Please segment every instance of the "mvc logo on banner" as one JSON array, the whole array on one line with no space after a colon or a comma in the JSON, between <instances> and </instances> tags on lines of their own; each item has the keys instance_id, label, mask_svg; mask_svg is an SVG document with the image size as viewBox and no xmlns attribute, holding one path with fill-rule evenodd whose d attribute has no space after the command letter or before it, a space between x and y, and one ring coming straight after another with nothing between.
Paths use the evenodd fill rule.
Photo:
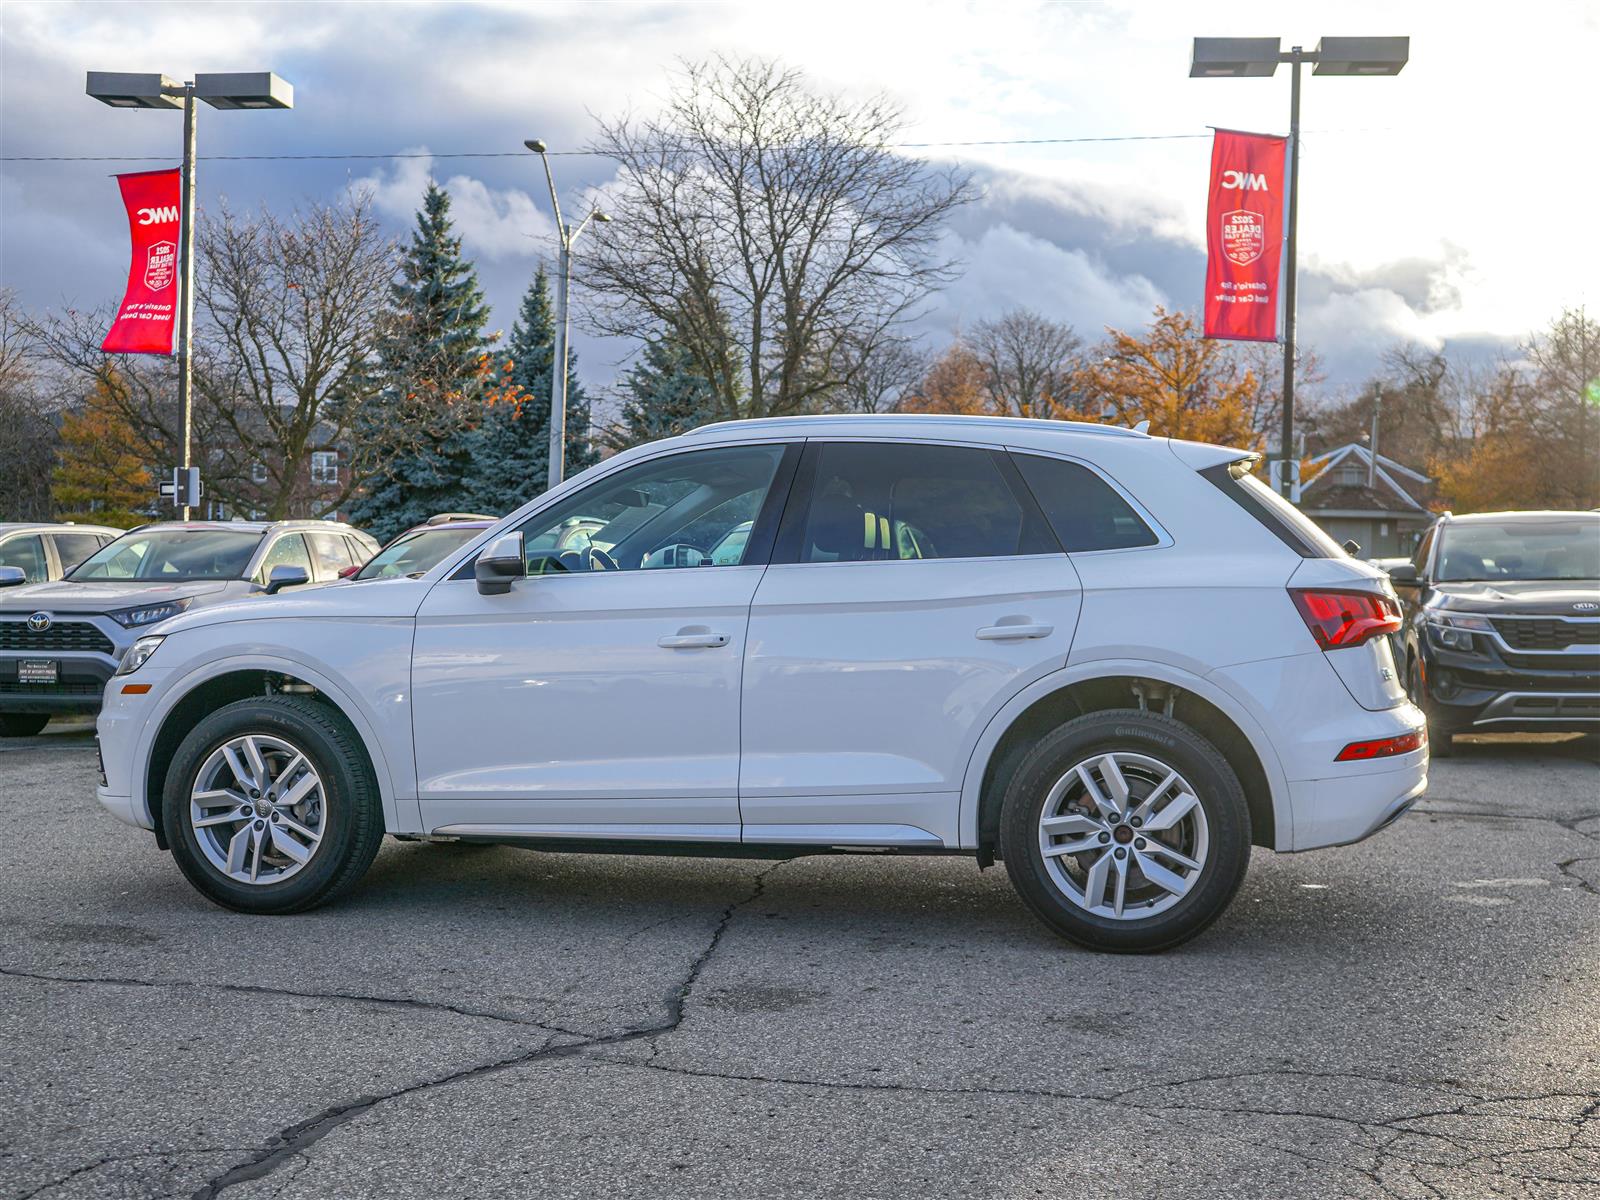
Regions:
<instances>
[{"instance_id":1,"label":"mvc logo on banner","mask_svg":"<svg viewBox=\"0 0 1600 1200\"><path fill-rule=\"evenodd\" d=\"M1277 312L1283 228L1285 137L1217 130L1214 139L1207 220L1207 266L1203 332L1207 338L1260 341L1277 341Z\"/></svg>"},{"instance_id":2,"label":"mvc logo on banner","mask_svg":"<svg viewBox=\"0 0 1600 1200\"><path fill-rule=\"evenodd\" d=\"M101 348L107 353L148 353L168 355L173 354L180 288L178 278L178 241L180 230L180 170L172 169L117 176L130 227L131 257L126 293Z\"/></svg>"}]
</instances>

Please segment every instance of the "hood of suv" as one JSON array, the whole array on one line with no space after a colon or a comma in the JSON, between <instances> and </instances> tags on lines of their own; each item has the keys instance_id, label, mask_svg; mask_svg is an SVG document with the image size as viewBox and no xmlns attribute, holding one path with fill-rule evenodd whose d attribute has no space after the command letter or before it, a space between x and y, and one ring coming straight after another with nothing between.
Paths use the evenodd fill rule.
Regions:
<instances>
[{"instance_id":1,"label":"hood of suv","mask_svg":"<svg viewBox=\"0 0 1600 1200\"><path fill-rule=\"evenodd\" d=\"M1531 580L1525 581L1497 580L1435 584L1429 606L1453 611L1487 613L1510 612L1527 615L1571 617L1600 616L1600 581L1574 580Z\"/></svg>"},{"instance_id":2,"label":"hood of suv","mask_svg":"<svg viewBox=\"0 0 1600 1200\"><path fill-rule=\"evenodd\" d=\"M173 600L207 597L219 598L230 589L237 590L244 581L209 580L180 583L142 582L132 580L84 582L66 580L28 585L0 592L0 611L100 613L138 606L154 605Z\"/></svg>"},{"instance_id":3,"label":"hood of suv","mask_svg":"<svg viewBox=\"0 0 1600 1200\"><path fill-rule=\"evenodd\" d=\"M192 609L161 624L163 634L236 621L290 618L297 619L373 620L413 618L433 583L404 577L385 580L371 580L351 585L312 585L270 596L260 592Z\"/></svg>"}]
</instances>

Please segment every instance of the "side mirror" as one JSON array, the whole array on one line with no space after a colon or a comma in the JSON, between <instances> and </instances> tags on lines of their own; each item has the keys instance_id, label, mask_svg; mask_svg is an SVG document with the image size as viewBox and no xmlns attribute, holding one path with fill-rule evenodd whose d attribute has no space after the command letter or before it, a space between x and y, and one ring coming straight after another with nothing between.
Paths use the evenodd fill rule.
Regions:
<instances>
[{"instance_id":1,"label":"side mirror","mask_svg":"<svg viewBox=\"0 0 1600 1200\"><path fill-rule=\"evenodd\" d=\"M20 586L27 582L26 575L22 568L11 566L0 566L0 588Z\"/></svg>"},{"instance_id":2,"label":"side mirror","mask_svg":"<svg viewBox=\"0 0 1600 1200\"><path fill-rule=\"evenodd\" d=\"M354 564L340 569L337 574L337 578L342 579L347 579L356 575L362 568L362 564Z\"/></svg>"},{"instance_id":3,"label":"side mirror","mask_svg":"<svg viewBox=\"0 0 1600 1200\"><path fill-rule=\"evenodd\" d=\"M1359 556L1361 549L1361 545L1353 539L1348 539L1342 543L1342 547L1350 556L1355 557Z\"/></svg>"},{"instance_id":4,"label":"side mirror","mask_svg":"<svg viewBox=\"0 0 1600 1200\"><path fill-rule=\"evenodd\" d=\"M1419 581L1419 577L1414 563L1407 562L1390 567L1387 572L1390 579L1393 583L1415 586Z\"/></svg>"},{"instance_id":5,"label":"side mirror","mask_svg":"<svg viewBox=\"0 0 1600 1200\"><path fill-rule=\"evenodd\" d=\"M502 534L488 545L476 560L474 571L479 593L486 595L497 595L509 592L513 582L526 576L526 564L521 531Z\"/></svg>"},{"instance_id":6,"label":"side mirror","mask_svg":"<svg viewBox=\"0 0 1600 1200\"><path fill-rule=\"evenodd\" d=\"M271 568L265 590L267 595L273 595L285 588L303 585L310 582L310 576L304 567L291 564L280 564Z\"/></svg>"}]
</instances>

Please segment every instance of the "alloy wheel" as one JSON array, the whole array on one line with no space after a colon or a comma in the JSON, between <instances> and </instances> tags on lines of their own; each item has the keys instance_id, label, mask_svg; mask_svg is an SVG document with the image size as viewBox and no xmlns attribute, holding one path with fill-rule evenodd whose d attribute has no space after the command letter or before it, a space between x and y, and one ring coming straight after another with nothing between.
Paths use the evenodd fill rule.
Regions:
<instances>
[{"instance_id":1,"label":"alloy wheel","mask_svg":"<svg viewBox=\"0 0 1600 1200\"><path fill-rule=\"evenodd\" d=\"M1038 833L1039 848L1049 877L1067 900L1095 916L1125 921L1149 918L1172 907L1194 888L1205 868L1209 842L1209 823L1194 788L1178 771L1151 756L1121 751L1099 754L1075 764L1052 787L1041 810Z\"/></svg>"},{"instance_id":2,"label":"alloy wheel","mask_svg":"<svg viewBox=\"0 0 1600 1200\"><path fill-rule=\"evenodd\" d=\"M322 844L327 815L325 790L321 776L303 752L281 737L251 734L230 738L208 756L196 774L190 797L189 820L200 850L215 869L236 882L259 885L279 883L297 873L313 858Z\"/></svg>"}]
</instances>

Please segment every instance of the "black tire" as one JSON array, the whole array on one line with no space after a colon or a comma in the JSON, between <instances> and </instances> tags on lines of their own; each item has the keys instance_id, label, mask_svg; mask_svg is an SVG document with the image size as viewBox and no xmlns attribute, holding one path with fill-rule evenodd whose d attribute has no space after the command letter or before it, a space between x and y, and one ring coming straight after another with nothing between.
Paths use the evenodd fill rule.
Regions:
<instances>
[{"instance_id":1,"label":"black tire","mask_svg":"<svg viewBox=\"0 0 1600 1200\"><path fill-rule=\"evenodd\" d=\"M999 840L1008 874L1021 897L1044 922L1069 941L1092 949L1115 952L1154 952L1171 948L1200 933L1224 911L1244 878L1252 846L1249 808L1236 774L1216 748L1196 731L1171 717L1134 710L1109 710L1087 714L1065 723L1039 741L1013 777L1004 797ZM1053 786L1078 764L1092 757L1114 752L1142 756L1174 769L1191 784L1209 831L1197 882L1171 906L1148 917L1127 919L1096 915L1069 897L1048 871L1040 844L1039 822Z\"/></svg>"},{"instance_id":2,"label":"black tire","mask_svg":"<svg viewBox=\"0 0 1600 1200\"><path fill-rule=\"evenodd\" d=\"M303 697L271 696L235 701L204 718L181 743L166 774L162 816L165 835L180 869L196 888L219 905L242 912L267 915L297 913L324 904L354 885L368 869L380 846L385 831L380 794L358 735L345 717L329 705ZM190 819L190 794L205 760L228 741L249 733L283 740L302 753L322 778L324 811L322 839L311 859L292 876L274 883L238 882L213 865L201 849Z\"/></svg>"},{"instance_id":3,"label":"black tire","mask_svg":"<svg viewBox=\"0 0 1600 1200\"><path fill-rule=\"evenodd\" d=\"M0 713L0 737L27 737L39 734L46 726L51 718L49 714L25 713Z\"/></svg>"}]
</instances>

